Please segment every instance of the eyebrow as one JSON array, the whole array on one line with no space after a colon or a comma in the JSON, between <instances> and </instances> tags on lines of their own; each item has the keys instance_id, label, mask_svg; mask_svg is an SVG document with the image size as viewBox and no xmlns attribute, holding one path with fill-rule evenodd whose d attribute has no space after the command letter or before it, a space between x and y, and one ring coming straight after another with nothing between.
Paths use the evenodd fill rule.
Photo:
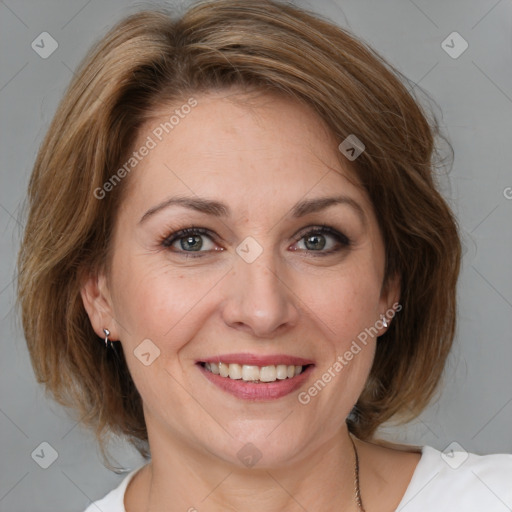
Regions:
<instances>
[{"instance_id":1,"label":"eyebrow","mask_svg":"<svg viewBox=\"0 0 512 512\"><path fill-rule=\"evenodd\" d=\"M221 202L204 198L179 196L169 198L148 210L140 219L139 224L143 222L158 212L171 206L176 205L202 213L218 217L230 217L230 207ZM333 196L299 201L291 210L291 216L295 218L300 218L309 214L320 211L337 204L344 204L352 207L358 215L363 223L366 224L366 217L363 208L353 198L346 196Z\"/></svg>"}]
</instances>

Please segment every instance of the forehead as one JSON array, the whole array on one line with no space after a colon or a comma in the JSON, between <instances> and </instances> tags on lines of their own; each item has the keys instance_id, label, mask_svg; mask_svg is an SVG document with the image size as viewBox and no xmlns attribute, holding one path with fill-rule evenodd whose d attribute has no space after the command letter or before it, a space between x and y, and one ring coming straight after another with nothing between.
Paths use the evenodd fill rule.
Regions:
<instances>
[{"instance_id":1,"label":"forehead","mask_svg":"<svg viewBox=\"0 0 512 512\"><path fill-rule=\"evenodd\" d=\"M236 93L219 92L193 96L197 104L192 108L182 108L186 101L161 108L151 120L139 130L135 150L147 144L152 147L137 165L130 177L131 200L146 202L155 201L170 193L220 197L246 211L252 201L257 204L287 202L286 198L298 199L308 194L320 195L337 191L353 194L363 201L367 200L354 171L338 152L336 139L317 114L308 106L281 96L267 94L247 95Z\"/></svg>"}]
</instances>

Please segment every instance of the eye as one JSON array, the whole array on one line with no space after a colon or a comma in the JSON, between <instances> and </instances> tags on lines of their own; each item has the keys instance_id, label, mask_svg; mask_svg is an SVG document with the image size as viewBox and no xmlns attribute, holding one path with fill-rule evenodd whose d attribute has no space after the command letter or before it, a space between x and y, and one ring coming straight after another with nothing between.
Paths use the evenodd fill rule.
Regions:
<instances>
[{"instance_id":1,"label":"eye","mask_svg":"<svg viewBox=\"0 0 512 512\"><path fill-rule=\"evenodd\" d=\"M202 256L206 253L214 251L220 251L225 250L214 243L214 235L208 229L202 228L190 227L173 232L161 241L162 246L169 249L173 252L184 255L186 257L197 257ZM329 226L317 226L312 228L308 228L297 235L295 244L290 248L294 251L306 251L310 253L318 253L317 256L338 252L349 246L351 242L344 234Z\"/></svg>"},{"instance_id":2,"label":"eye","mask_svg":"<svg viewBox=\"0 0 512 512\"><path fill-rule=\"evenodd\" d=\"M296 243L297 247L291 250L303 250L311 252L317 252L323 255L337 252L349 246L351 242L344 234L329 226L317 226L305 232L303 231L298 235L298 239Z\"/></svg>"},{"instance_id":3,"label":"eye","mask_svg":"<svg viewBox=\"0 0 512 512\"><path fill-rule=\"evenodd\" d=\"M161 242L163 247L170 248L175 252L191 253L208 252L214 250L223 250L221 249L215 249L216 245L213 241L209 230L202 228L186 228L172 233Z\"/></svg>"}]
</instances>

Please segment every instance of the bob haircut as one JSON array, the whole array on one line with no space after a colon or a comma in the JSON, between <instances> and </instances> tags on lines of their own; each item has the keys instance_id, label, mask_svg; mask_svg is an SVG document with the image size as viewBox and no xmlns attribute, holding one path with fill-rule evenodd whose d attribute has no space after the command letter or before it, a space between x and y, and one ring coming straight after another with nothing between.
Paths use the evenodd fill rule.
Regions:
<instances>
[{"instance_id":1,"label":"bob haircut","mask_svg":"<svg viewBox=\"0 0 512 512\"><path fill-rule=\"evenodd\" d=\"M287 4L269 0L259 2L224 0L196 4L179 19L160 9L139 12L122 20L89 51L63 98L40 148L29 184L27 224L18 259L18 297L26 339L36 377L60 404L76 409L83 424L93 428L104 456L106 434L124 435L145 458L149 456L142 400L130 375L119 342L114 352L108 351L93 330L81 300L80 289L86 277L104 268L108 276L112 230L129 176L99 198L98 192L129 156L139 129L165 107L185 102L191 95L227 89L281 94L311 106L340 143L351 133L363 142L366 150L352 163L339 151L340 163L352 169L371 200L385 244L385 287L393 276L399 277L402 309L377 344L375 360L364 389L348 421L350 431L362 439L372 439L378 426L391 418L406 422L420 413L435 394L456 330L456 285L460 267L461 246L455 217L438 191L435 176L437 123L428 116L401 79L402 75L374 51L342 29L316 15Z\"/></svg>"}]
</instances>

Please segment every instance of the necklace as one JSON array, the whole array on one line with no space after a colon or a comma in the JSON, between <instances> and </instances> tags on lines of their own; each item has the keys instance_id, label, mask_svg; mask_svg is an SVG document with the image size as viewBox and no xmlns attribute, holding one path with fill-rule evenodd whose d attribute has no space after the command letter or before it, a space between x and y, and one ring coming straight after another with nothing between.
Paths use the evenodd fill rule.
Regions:
<instances>
[{"instance_id":1,"label":"necklace","mask_svg":"<svg viewBox=\"0 0 512 512\"><path fill-rule=\"evenodd\" d=\"M356 502L360 511L361 512L365 512L362 502L360 487L359 478L359 461L357 449L351 435L349 432L349 437L351 441L353 447L355 458L355 466L354 470L355 476L355 496Z\"/></svg>"}]
</instances>

